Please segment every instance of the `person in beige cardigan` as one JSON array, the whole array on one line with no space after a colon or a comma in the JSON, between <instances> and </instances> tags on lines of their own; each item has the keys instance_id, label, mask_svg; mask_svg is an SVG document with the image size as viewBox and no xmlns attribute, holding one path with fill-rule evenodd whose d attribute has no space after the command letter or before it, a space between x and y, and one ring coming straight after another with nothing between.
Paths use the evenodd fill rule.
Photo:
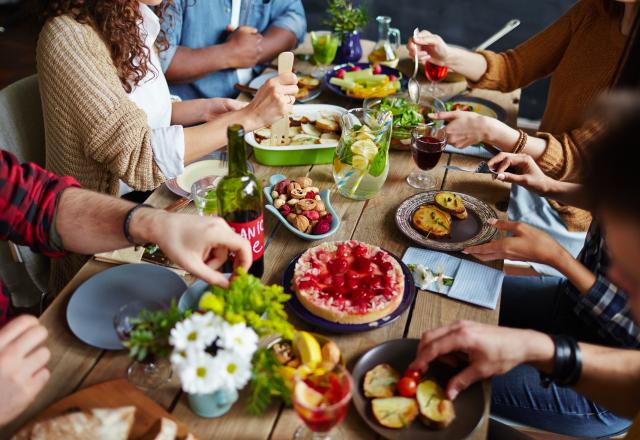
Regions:
<instances>
[{"instance_id":1,"label":"person in beige cardigan","mask_svg":"<svg viewBox=\"0 0 640 440\"><path fill-rule=\"evenodd\" d=\"M249 131L266 125L290 111L297 91L297 79L294 74L281 75L270 80L249 104L227 99L198 100L172 103L158 57L158 51L163 49L164 36L160 26L167 4L157 0L119 0L94 3L74 0L54 1L42 0L46 20L40 33L37 49L37 65L45 125L46 167L56 173L73 176L86 188L112 195L120 195L131 190L147 191L155 189L165 181L180 174L185 165L226 144L226 127L239 122ZM53 264L51 286L52 292L58 292L84 262L85 258L73 256Z\"/></svg>"}]
</instances>

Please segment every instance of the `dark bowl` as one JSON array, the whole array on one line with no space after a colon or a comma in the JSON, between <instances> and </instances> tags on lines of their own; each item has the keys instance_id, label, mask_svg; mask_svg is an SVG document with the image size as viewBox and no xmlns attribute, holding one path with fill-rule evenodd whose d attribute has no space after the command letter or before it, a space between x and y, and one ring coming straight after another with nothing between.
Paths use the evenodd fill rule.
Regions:
<instances>
[{"instance_id":1,"label":"dark bowl","mask_svg":"<svg viewBox=\"0 0 640 440\"><path fill-rule=\"evenodd\" d=\"M371 67L371 63L350 63L336 66L325 74L323 81L324 87L336 94L344 98L360 102L364 101L362 99L349 96L339 87L330 83L331 78L335 77L338 70L343 69L348 70L354 66L358 66L363 69ZM400 79L400 90L406 90L408 79L398 70L381 64L381 73L387 75L394 75Z\"/></svg>"}]
</instances>

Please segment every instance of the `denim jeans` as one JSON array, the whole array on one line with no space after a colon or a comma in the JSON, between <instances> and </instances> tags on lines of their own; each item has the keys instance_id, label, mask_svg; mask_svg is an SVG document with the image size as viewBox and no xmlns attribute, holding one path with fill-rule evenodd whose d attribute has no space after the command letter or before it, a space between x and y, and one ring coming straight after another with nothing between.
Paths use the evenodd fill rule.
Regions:
<instances>
[{"instance_id":1,"label":"denim jeans","mask_svg":"<svg viewBox=\"0 0 640 440\"><path fill-rule=\"evenodd\" d=\"M530 366L520 366L504 375L494 378L492 382L492 401L491 412L496 415L529 426L565 435L591 438L606 437L623 432L630 426L631 422L612 413L595 403L591 402L570 388L558 387L552 384L548 389L540 385L539 372ZM548 333L572 335L582 341L610 345L598 335L596 331L585 324L572 312L572 303L559 287L564 279L557 277L515 277L511 276L504 279L500 318L500 325L521 328L529 328Z\"/></svg>"}]
</instances>

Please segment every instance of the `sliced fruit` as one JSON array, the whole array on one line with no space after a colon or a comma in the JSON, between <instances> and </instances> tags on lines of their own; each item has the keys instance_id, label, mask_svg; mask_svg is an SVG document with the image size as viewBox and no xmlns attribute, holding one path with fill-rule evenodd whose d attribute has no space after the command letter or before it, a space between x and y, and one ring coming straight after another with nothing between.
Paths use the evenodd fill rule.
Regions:
<instances>
[{"instance_id":1,"label":"sliced fruit","mask_svg":"<svg viewBox=\"0 0 640 440\"><path fill-rule=\"evenodd\" d=\"M385 398L377 398L372 401L372 411L375 418L382 426L394 429L400 429L410 425L414 421L418 414L418 405L414 398L398 397L389 397Z\"/></svg>"},{"instance_id":2,"label":"sliced fruit","mask_svg":"<svg viewBox=\"0 0 640 440\"><path fill-rule=\"evenodd\" d=\"M318 342L310 333L303 331L298 331L294 337L293 346L294 353L298 353L303 365L305 365L313 369L322 361L322 357L321 348Z\"/></svg>"},{"instance_id":3,"label":"sliced fruit","mask_svg":"<svg viewBox=\"0 0 640 440\"><path fill-rule=\"evenodd\" d=\"M366 170L368 166L369 162L366 157L365 157L361 155L354 155L352 159L352 166L356 169L362 171Z\"/></svg>"},{"instance_id":4,"label":"sliced fruit","mask_svg":"<svg viewBox=\"0 0 640 440\"><path fill-rule=\"evenodd\" d=\"M433 380L425 380L418 385L416 396L418 403L420 414L420 419L426 424L436 429L442 429L450 425L455 417L455 412L453 404L450 400L446 399L443 389Z\"/></svg>"},{"instance_id":5,"label":"sliced fruit","mask_svg":"<svg viewBox=\"0 0 640 440\"><path fill-rule=\"evenodd\" d=\"M329 83L339 87L346 90L350 90L354 88L356 84L353 80L337 78L338 77L334 77L330 79ZM344 76L346 77L346 73Z\"/></svg>"},{"instance_id":6,"label":"sliced fruit","mask_svg":"<svg viewBox=\"0 0 640 440\"><path fill-rule=\"evenodd\" d=\"M364 380L364 395L369 398L374 397L374 398L391 397L394 395L397 384L400 378L399 374L389 364L381 364L366 372Z\"/></svg>"},{"instance_id":7,"label":"sliced fruit","mask_svg":"<svg viewBox=\"0 0 640 440\"><path fill-rule=\"evenodd\" d=\"M215 295L211 292L205 292L200 299L198 305L198 309L205 311L210 311L216 314L222 314L224 310L224 306L225 304L223 299Z\"/></svg>"},{"instance_id":8,"label":"sliced fruit","mask_svg":"<svg viewBox=\"0 0 640 440\"><path fill-rule=\"evenodd\" d=\"M323 394L322 394L310 387L302 380L301 380L296 383L294 390L294 397L297 402L307 407L312 408L316 408L320 406L324 398Z\"/></svg>"},{"instance_id":9,"label":"sliced fruit","mask_svg":"<svg viewBox=\"0 0 640 440\"><path fill-rule=\"evenodd\" d=\"M364 157L369 161L373 160L378 152L378 148L376 143L369 139L364 140L358 140L351 145L351 151L355 154L360 155ZM365 132L363 135L367 135Z\"/></svg>"}]
</instances>

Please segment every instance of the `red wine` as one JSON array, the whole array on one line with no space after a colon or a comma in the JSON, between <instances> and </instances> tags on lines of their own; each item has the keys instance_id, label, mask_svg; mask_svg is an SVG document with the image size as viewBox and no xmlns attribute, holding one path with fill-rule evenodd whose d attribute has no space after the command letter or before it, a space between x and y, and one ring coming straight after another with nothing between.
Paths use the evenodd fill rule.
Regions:
<instances>
[{"instance_id":1,"label":"red wine","mask_svg":"<svg viewBox=\"0 0 640 440\"><path fill-rule=\"evenodd\" d=\"M426 62L425 67L425 73L427 77L431 81L438 82L445 78L447 74L448 70L448 66L441 66L430 62Z\"/></svg>"},{"instance_id":2,"label":"red wine","mask_svg":"<svg viewBox=\"0 0 640 440\"><path fill-rule=\"evenodd\" d=\"M423 170L429 170L434 168L438 163L445 147L445 139L441 140L430 136L424 136L413 140L412 149L412 153L413 159L419 168Z\"/></svg>"}]
</instances>

